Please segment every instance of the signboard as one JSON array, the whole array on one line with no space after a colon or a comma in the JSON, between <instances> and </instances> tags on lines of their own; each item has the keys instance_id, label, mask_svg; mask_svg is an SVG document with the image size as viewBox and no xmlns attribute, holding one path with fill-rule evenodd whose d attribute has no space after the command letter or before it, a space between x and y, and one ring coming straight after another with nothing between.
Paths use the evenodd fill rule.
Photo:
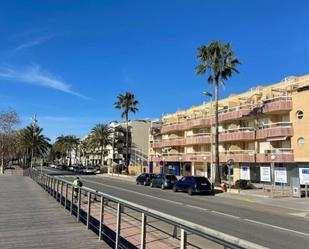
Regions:
<instances>
[{"instance_id":1,"label":"signboard","mask_svg":"<svg viewBox=\"0 0 309 249\"><path fill-rule=\"evenodd\" d=\"M301 185L305 185L306 183L309 184L309 168L299 168L299 173L300 183Z\"/></svg>"},{"instance_id":2,"label":"signboard","mask_svg":"<svg viewBox=\"0 0 309 249\"><path fill-rule=\"evenodd\" d=\"M275 182L280 183L287 183L287 172L286 168L276 168L275 171Z\"/></svg>"},{"instance_id":3,"label":"signboard","mask_svg":"<svg viewBox=\"0 0 309 249\"><path fill-rule=\"evenodd\" d=\"M248 166L240 166L240 179L245 180L250 180L250 167Z\"/></svg>"},{"instance_id":4,"label":"signboard","mask_svg":"<svg viewBox=\"0 0 309 249\"><path fill-rule=\"evenodd\" d=\"M270 182L271 180L271 172L270 167L260 167L260 181L263 182Z\"/></svg>"}]
</instances>

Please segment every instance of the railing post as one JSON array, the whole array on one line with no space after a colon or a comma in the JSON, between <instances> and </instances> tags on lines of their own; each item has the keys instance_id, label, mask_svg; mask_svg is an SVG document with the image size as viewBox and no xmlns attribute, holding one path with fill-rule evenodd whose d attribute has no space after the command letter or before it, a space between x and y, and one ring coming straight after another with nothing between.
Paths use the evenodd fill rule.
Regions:
<instances>
[{"instance_id":1,"label":"railing post","mask_svg":"<svg viewBox=\"0 0 309 249\"><path fill-rule=\"evenodd\" d=\"M89 229L90 219L91 205L91 194L89 191L88 195L88 199L87 214L87 225L86 223L87 229Z\"/></svg>"},{"instance_id":2,"label":"railing post","mask_svg":"<svg viewBox=\"0 0 309 249\"><path fill-rule=\"evenodd\" d=\"M82 189L78 188L78 196L77 211L77 221L79 222L80 211L81 203L81 190Z\"/></svg>"},{"instance_id":3,"label":"railing post","mask_svg":"<svg viewBox=\"0 0 309 249\"><path fill-rule=\"evenodd\" d=\"M104 211L104 198L105 197L101 196L100 209L99 225L99 240L103 239L102 238L103 223Z\"/></svg>"},{"instance_id":4,"label":"railing post","mask_svg":"<svg viewBox=\"0 0 309 249\"><path fill-rule=\"evenodd\" d=\"M53 196L55 199L56 195L56 180L54 177L53 182Z\"/></svg>"},{"instance_id":5,"label":"railing post","mask_svg":"<svg viewBox=\"0 0 309 249\"><path fill-rule=\"evenodd\" d=\"M56 184L57 182L56 193L56 201L58 201L59 191L59 179L57 179Z\"/></svg>"},{"instance_id":6,"label":"railing post","mask_svg":"<svg viewBox=\"0 0 309 249\"><path fill-rule=\"evenodd\" d=\"M68 194L68 183L65 184L66 188L65 193L64 206L65 210L67 208L67 204Z\"/></svg>"},{"instance_id":7,"label":"railing post","mask_svg":"<svg viewBox=\"0 0 309 249\"><path fill-rule=\"evenodd\" d=\"M145 213L142 213L141 234L141 244L140 249L145 249L146 247L146 233L147 219L147 215L146 217Z\"/></svg>"},{"instance_id":8,"label":"railing post","mask_svg":"<svg viewBox=\"0 0 309 249\"><path fill-rule=\"evenodd\" d=\"M73 208L74 194L74 189L72 184L71 187L71 196L70 209L70 213L73 214Z\"/></svg>"},{"instance_id":9,"label":"railing post","mask_svg":"<svg viewBox=\"0 0 309 249\"><path fill-rule=\"evenodd\" d=\"M60 204L62 205L63 189L63 185L64 185L63 181L61 181L60 192Z\"/></svg>"},{"instance_id":10,"label":"railing post","mask_svg":"<svg viewBox=\"0 0 309 249\"><path fill-rule=\"evenodd\" d=\"M181 242L180 249L186 249L187 247L187 233L182 227L181 230Z\"/></svg>"},{"instance_id":11,"label":"railing post","mask_svg":"<svg viewBox=\"0 0 309 249\"><path fill-rule=\"evenodd\" d=\"M117 219L116 232L115 247L116 249L120 248L120 239L121 223L121 208L122 208L120 203L118 203L117 208Z\"/></svg>"}]
</instances>

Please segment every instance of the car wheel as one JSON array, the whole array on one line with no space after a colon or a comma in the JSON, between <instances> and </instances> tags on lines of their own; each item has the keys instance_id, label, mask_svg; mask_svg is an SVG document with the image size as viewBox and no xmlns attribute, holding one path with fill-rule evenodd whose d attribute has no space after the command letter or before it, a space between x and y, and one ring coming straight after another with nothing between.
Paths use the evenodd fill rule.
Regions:
<instances>
[{"instance_id":1,"label":"car wheel","mask_svg":"<svg viewBox=\"0 0 309 249\"><path fill-rule=\"evenodd\" d=\"M173 188L173 192L177 192L178 191L176 187L174 186Z\"/></svg>"},{"instance_id":2,"label":"car wheel","mask_svg":"<svg viewBox=\"0 0 309 249\"><path fill-rule=\"evenodd\" d=\"M139 183L140 182L136 181L136 185L139 185Z\"/></svg>"},{"instance_id":3,"label":"car wheel","mask_svg":"<svg viewBox=\"0 0 309 249\"><path fill-rule=\"evenodd\" d=\"M165 188L164 184L162 183L161 185L161 189L164 190Z\"/></svg>"},{"instance_id":4,"label":"car wheel","mask_svg":"<svg viewBox=\"0 0 309 249\"><path fill-rule=\"evenodd\" d=\"M189 188L188 193L189 195L193 195L193 192L191 188Z\"/></svg>"}]
</instances>

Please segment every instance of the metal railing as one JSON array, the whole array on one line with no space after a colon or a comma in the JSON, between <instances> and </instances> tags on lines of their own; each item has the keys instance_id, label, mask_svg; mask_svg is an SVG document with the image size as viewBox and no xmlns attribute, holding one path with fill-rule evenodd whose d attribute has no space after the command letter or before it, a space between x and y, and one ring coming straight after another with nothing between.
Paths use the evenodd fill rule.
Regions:
<instances>
[{"instance_id":1,"label":"metal railing","mask_svg":"<svg viewBox=\"0 0 309 249\"><path fill-rule=\"evenodd\" d=\"M124 208L128 208L141 214L140 237L140 248L145 249L146 247L146 228L148 224L148 218L153 218L166 223L180 229L180 236L179 243L181 249L186 249L188 244L187 237L189 234L199 236L221 246L225 249L267 249L267 248L215 230L183 220L179 218L139 205L110 195L87 187L80 187L76 189L78 193L76 203L74 203L74 192L75 190L71 182L61 178L44 174L34 169L35 170L29 170L29 176L62 205L73 215L75 215L78 222L83 220L88 230L92 224L90 223L91 217L92 199L97 200L100 206L99 218L97 227L99 240L102 240L104 234L103 227L105 226L103 216L104 218L104 211L109 202L115 203L116 215L117 213L116 220L115 237L113 243L114 248L129 248L122 245L121 243L125 237L121 239L121 231L122 215ZM81 210L81 197L83 192L87 199L87 205L86 210Z\"/></svg>"}]
</instances>

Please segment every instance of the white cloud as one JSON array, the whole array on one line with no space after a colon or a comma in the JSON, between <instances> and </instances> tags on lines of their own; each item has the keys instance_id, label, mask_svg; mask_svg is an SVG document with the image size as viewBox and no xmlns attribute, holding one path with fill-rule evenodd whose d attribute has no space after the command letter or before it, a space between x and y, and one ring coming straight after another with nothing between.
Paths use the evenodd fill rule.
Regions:
<instances>
[{"instance_id":1,"label":"white cloud","mask_svg":"<svg viewBox=\"0 0 309 249\"><path fill-rule=\"evenodd\" d=\"M0 78L19 82L24 83L51 88L64 92L83 98L88 99L87 97L72 90L70 85L63 80L41 69L40 66L35 64L25 68L21 70L17 70L7 66L5 67L0 67Z\"/></svg>"},{"instance_id":2,"label":"white cloud","mask_svg":"<svg viewBox=\"0 0 309 249\"><path fill-rule=\"evenodd\" d=\"M18 46L14 49L14 51L18 51L39 45L43 43L53 37L51 36L40 36L42 37L37 37L34 39L23 43Z\"/></svg>"}]
</instances>

